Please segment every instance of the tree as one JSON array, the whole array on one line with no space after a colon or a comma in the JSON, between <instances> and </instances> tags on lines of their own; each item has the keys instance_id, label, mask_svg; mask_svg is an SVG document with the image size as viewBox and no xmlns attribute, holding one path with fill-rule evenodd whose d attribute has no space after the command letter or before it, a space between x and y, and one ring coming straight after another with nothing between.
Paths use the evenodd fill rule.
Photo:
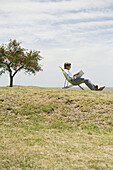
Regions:
<instances>
[{"instance_id":1,"label":"tree","mask_svg":"<svg viewBox=\"0 0 113 170\"><path fill-rule=\"evenodd\" d=\"M8 72L10 77L10 87L13 87L13 79L16 74L21 70L24 70L24 72L31 74L33 73L34 74L37 72L42 71L41 67L38 62L43 58L39 55L40 51L37 51L33 50L29 51L26 49L21 47L21 43L16 41L17 40L10 40L8 44L2 44L0 47L0 75L1 75L6 72Z\"/></svg>"}]
</instances>

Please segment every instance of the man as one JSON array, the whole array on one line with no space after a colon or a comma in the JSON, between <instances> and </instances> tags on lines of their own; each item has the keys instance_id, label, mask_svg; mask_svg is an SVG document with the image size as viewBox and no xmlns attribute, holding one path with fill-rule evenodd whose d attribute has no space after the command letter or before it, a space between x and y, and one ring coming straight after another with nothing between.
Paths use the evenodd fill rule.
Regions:
<instances>
[{"instance_id":1,"label":"man","mask_svg":"<svg viewBox=\"0 0 113 170\"><path fill-rule=\"evenodd\" d=\"M90 80L79 77L75 77L78 75L79 75L80 72L77 73L73 75L71 73L69 70L71 69L71 63L64 63L64 69L66 77L70 80L76 83L78 83L82 81L83 79L84 81L84 82L91 90L95 90L102 91L105 87L105 86L98 88L98 85L94 85Z\"/></svg>"}]
</instances>

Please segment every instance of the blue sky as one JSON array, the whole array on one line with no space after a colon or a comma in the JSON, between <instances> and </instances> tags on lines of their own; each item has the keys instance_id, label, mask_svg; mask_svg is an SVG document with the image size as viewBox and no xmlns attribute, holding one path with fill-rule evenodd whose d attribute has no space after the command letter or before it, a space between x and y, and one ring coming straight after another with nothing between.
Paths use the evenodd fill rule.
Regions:
<instances>
[{"instance_id":1,"label":"blue sky","mask_svg":"<svg viewBox=\"0 0 113 170\"><path fill-rule=\"evenodd\" d=\"M22 72L18 73L14 80L14 84L39 86L46 87L62 87L64 79L62 74L58 67L59 65L63 67L63 63L68 61L72 63L72 73L75 73L82 69L85 72L84 77L89 79L95 84L110 86L113 86L113 80L112 76L113 70L113 0L64 0L7 0L0 0L0 44L6 43L11 39L16 39L21 42L23 47L30 49L40 50L43 57L43 59L41 62L43 68L43 72L36 73L36 76L31 75L31 76L26 75ZM9 84L9 79L8 74L4 74L0 79L0 86L5 86Z\"/></svg>"}]
</instances>

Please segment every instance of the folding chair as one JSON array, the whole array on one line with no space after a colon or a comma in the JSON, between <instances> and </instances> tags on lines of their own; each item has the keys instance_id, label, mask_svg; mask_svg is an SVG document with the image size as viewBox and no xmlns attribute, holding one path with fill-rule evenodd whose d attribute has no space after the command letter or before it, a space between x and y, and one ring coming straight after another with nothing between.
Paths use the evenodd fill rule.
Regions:
<instances>
[{"instance_id":1,"label":"folding chair","mask_svg":"<svg viewBox=\"0 0 113 170\"><path fill-rule=\"evenodd\" d=\"M65 72L63 68L59 66L59 67L61 70L65 78L64 87L62 88L66 89L64 88L69 88L74 86L78 86L77 85L83 90L85 90L79 85L85 82L83 81L85 80L80 81L82 82L76 83L70 80L66 77ZM69 83L72 85L68 85ZM67 84L67 85L66 85L66 84Z\"/></svg>"}]
</instances>

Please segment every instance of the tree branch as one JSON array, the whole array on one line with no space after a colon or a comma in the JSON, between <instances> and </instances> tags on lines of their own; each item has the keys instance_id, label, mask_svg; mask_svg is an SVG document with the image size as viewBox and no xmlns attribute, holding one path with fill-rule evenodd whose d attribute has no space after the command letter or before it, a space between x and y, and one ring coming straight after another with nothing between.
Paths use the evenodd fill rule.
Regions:
<instances>
[{"instance_id":1,"label":"tree branch","mask_svg":"<svg viewBox=\"0 0 113 170\"><path fill-rule=\"evenodd\" d=\"M15 76L17 72L21 70L24 66L25 65L22 66L15 71L13 75L13 78Z\"/></svg>"},{"instance_id":2,"label":"tree branch","mask_svg":"<svg viewBox=\"0 0 113 170\"><path fill-rule=\"evenodd\" d=\"M11 78L12 74L12 69L11 71L10 65L9 65L6 63L5 63L7 65L10 75Z\"/></svg>"}]
</instances>

